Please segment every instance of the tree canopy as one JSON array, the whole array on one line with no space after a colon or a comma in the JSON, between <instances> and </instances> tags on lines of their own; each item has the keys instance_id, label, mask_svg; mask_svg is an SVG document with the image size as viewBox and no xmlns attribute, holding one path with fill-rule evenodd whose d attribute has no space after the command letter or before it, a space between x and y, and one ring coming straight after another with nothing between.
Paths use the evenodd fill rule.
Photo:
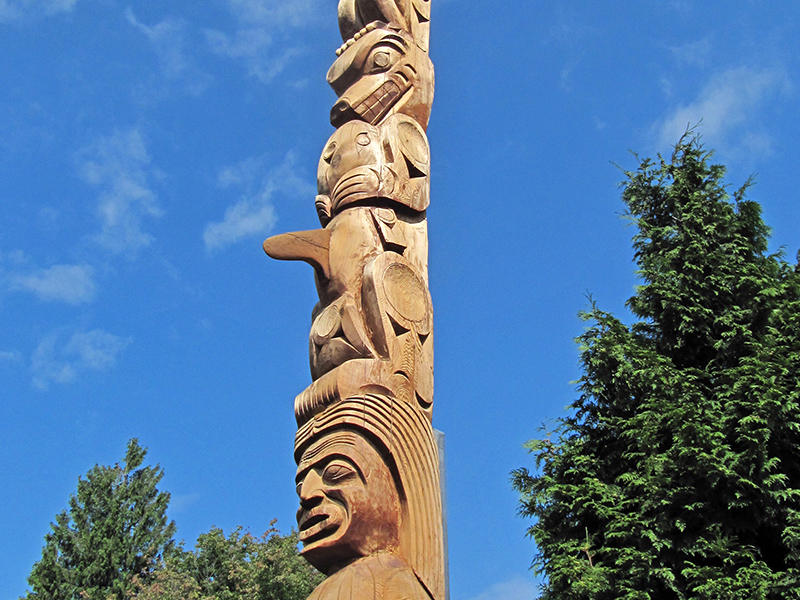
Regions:
<instances>
[{"instance_id":1,"label":"tree canopy","mask_svg":"<svg viewBox=\"0 0 800 600\"><path fill-rule=\"evenodd\" d=\"M159 466L142 466L147 450L131 439L123 463L112 466L95 465L78 483L77 490L69 499L69 508L57 515L46 538L41 560L34 565L28 581L32 589L25 597L30 599L65 600L82 597L90 599L123 598L134 575L147 573L163 553L171 549L176 526L166 515L170 495L156 488L164 474Z\"/></svg>"},{"instance_id":2,"label":"tree canopy","mask_svg":"<svg viewBox=\"0 0 800 600\"><path fill-rule=\"evenodd\" d=\"M593 303L581 316L590 324L579 340L582 375L578 383L579 397L553 430L527 444L535 458L536 470L518 469L511 474L514 487L521 493L520 513L535 520L528 532L538 547L533 567L546 576L543 599L739 599L744 600L800 598L800 267L768 251L769 230L762 220L760 205L746 198L750 181L730 195L723 180L725 171L690 133L678 143L670 159L640 159L637 171L627 172L621 195L637 231L632 240L641 284L626 304L638 320L629 326Z\"/></svg>"},{"instance_id":3,"label":"tree canopy","mask_svg":"<svg viewBox=\"0 0 800 600\"><path fill-rule=\"evenodd\" d=\"M77 492L70 497L69 508L58 515L46 537L41 560L34 565L28 580L31 589L23 600L120 600L134 598L142 600L304 600L324 578L299 555L296 531L283 536L270 522L270 529L258 538L238 528L226 537L221 529L215 528L199 536L194 550L186 550L174 541L176 526L166 515L170 494L156 488L164 474L160 467L143 466L147 450L131 439L123 463L111 467L97 465L78 481Z\"/></svg>"},{"instance_id":4,"label":"tree canopy","mask_svg":"<svg viewBox=\"0 0 800 600\"><path fill-rule=\"evenodd\" d=\"M185 551L178 547L152 575L138 581L129 597L141 600L305 600L325 577L299 556L297 548L298 540L296 531L284 536L273 526L259 538L237 528L226 537L221 529L215 528L199 536L194 551Z\"/></svg>"}]
</instances>

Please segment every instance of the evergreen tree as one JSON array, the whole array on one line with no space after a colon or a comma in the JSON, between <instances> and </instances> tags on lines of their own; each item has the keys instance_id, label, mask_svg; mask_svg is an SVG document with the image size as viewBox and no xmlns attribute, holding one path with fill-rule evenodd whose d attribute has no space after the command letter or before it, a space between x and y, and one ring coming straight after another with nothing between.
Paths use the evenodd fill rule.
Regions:
<instances>
[{"instance_id":1,"label":"evergreen tree","mask_svg":"<svg viewBox=\"0 0 800 600\"><path fill-rule=\"evenodd\" d=\"M156 488L164 473L159 467L142 467L147 450L139 446L138 440L132 439L128 444L124 462L111 467L97 465L79 480L76 494L70 496L69 509L58 514L46 538L41 560L34 565L28 581L32 589L25 597L29 599L55 600L124 598L134 577L148 572L163 553L172 547L175 524L167 520L166 511L171 495Z\"/></svg>"},{"instance_id":2,"label":"evergreen tree","mask_svg":"<svg viewBox=\"0 0 800 600\"><path fill-rule=\"evenodd\" d=\"M688 133L678 144L670 160L640 160L636 172L626 172L622 196L637 231L633 241L641 284L627 305L638 320L630 326L594 305L582 317L591 325L579 339L583 373L570 416L560 419L555 430L527 445L535 457L536 472L520 469L512 473L513 486L521 493L520 514L536 519L528 532L539 548L533 567L546 576L543 599L642 600L705 599L746 600L800 598L800 267L767 252L769 231L760 217L760 205L745 198L749 181L730 198L723 183L724 167L710 163L711 155Z\"/></svg>"}]
</instances>

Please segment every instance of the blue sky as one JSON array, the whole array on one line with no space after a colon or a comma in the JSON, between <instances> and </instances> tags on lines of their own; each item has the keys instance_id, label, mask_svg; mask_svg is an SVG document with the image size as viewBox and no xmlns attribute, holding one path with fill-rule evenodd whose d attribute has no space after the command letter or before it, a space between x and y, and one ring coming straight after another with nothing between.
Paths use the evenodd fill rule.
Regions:
<instances>
[{"instance_id":1,"label":"blue sky","mask_svg":"<svg viewBox=\"0 0 800 600\"><path fill-rule=\"evenodd\" d=\"M118 462L130 437L138 437L166 472L162 487L172 493L171 513L188 545L212 526L263 532L274 517L285 532L295 523L292 398L308 384L307 336L315 293L310 267L269 260L260 245L269 234L317 227L314 205L316 163L331 129L327 116L335 97L323 80L339 44L335 0L234 0L131 2L112 0L0 0L0 462L4 490L0 496L0 599L13 599L24 592L31 565L38 559L48 526L90 466ZM800 143L800 10L796 2L653 0L627 4L595 1L481 2L434 0L430 45L438 80L429 134L433 159L430 229L430 276L436 329L436 427L446 432L451 595L454 600L520 600L533 596L536 582L527 569L535 551L507 480L510 469L531 463L522 446L543 422L559 417L575 395L573 381L580 376L574 339L584 328L576 316L590 292L601 308L621 314L635 284L630 237L619 195L620 167L635 168L629 149L646 156L668 151L689 123L703 122L699 132L728 169L732 187L757 174L750 197L760 202L773 232L773 250L783 246L791 259L800 245L800 205L796 193Z\"/></svg>"}]
</instances>

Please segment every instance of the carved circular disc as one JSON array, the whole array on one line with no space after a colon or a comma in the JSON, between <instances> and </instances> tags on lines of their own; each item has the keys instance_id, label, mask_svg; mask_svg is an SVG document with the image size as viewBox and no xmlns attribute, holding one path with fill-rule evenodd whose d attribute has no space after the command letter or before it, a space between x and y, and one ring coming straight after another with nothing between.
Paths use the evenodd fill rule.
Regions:
<instances>
[{"instance_id":1,"label":"carved circular disc","mask_svg":"<svg viewBox=\"0 0 800 600\"><path fill-rule=\"evenodd\" d=\"M397 129L398 135L403 152L420 167L428 165L429 159L429 152L424 134L411 122L403 121L398 124Z\"/></svg>"},{"instance_id":2,"label":"carved circular disc","mask_svg":"<svg viewBox=\"0 0 800 600\"><path fill-rule=\"evenodd\" d=\"M322 340L329 339L337 332L341 322L338 305L332 304L325 308L321 314L317 318L313 325L314 335Z\"/></svg>"},{"instance_id":3,"label":"carved circular disc","mask_svg":"<svg viewBox=\"0 0 800 600\"><path fill-rule=\"evenodd\" d=\"M424 319L427 313L427 291L424 283L410 267L400 263L393 263L388 266L384 273L383 286L388 302L401 317L413 322L418 322Z\"/></svg>"}]
</instances>

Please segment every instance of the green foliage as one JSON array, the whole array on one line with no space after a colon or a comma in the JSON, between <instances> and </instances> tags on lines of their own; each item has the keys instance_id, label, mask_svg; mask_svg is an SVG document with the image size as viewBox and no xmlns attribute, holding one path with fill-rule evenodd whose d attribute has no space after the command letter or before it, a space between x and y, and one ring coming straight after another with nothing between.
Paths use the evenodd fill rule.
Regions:
<instances>
[{"instance_id":1,"label":"green foliage","mask_svg":"<svg viewBox=\"0 0 800 600\"><path fill-rule=\"evenodd\" d=\"M723 183L724 167L708 163L711 155L688 134L679 142L670 161L642 159L636 172L627 172L622 196L638 230L632 241L642 283L627 305L639 320L629 327L594 304L582 316L590 325L579 339L583 372L571 415L560 420L555 430L527 444L535 459L536 473L521 468L512 473L513 486L521 493L520 514L536 519L528 532L539 548L533 568L547 576L543 599L641 600L704 599L778 600L800 598L800 267L767 252L769 230L761 220L759 204L745 199L749 181L730 198Z\"/></svg>"},{"instance_id":2,"label":"green foliage","mask_svg":"<svg viewBox=\"0 0 800 600\"><path fill-rule=\"evenodd\" d=\"M46 537L41 560L34 565L28 581L32 589L25 598L51 600L124 598L134 576L149 571L153 562L172 546L175 524L167 520L166 511L170 495L156 488L164 473L159 467L141 467L147 452L133 439L129 442L123 464L110 467L97 465L79 480L76 494L70 497L69 508L58 515Z\"/></svg>"},{"instance_id":3,"label":"green foliage","mask_svg":"<svg viewBox=\"0 0 800 600\"><path fill-rule=\"evenodd\" d=\"M170 495L156 488L164 474L160 467L142 467L147 450L131 439L122 465L95 467L79 480L77 491L69 500L69 509L59 514L46 537L41 560L34 565L28 580L32 590L22 597L26 600L119 600L135 598L142 600L305 600L324 578L299 555L297 532L281 535L271 522L269 531L257 538L239 528L226 537L221 529L215 528L199 536L194 551L187 551L174 543L175 523L167 521L166 512Z\"/></svg>"},{"instance_id":4,"label":"green foliage","mask_svg":"<svg viewBox=\"0 0 800 600\"><path fill-rule=\"evenodd\" d=\"M258 539L238 528L226 537L221 529L213 528L208 532L199 536L194 552L178 549L166 558L163 567L147 580L143 580L131 596L149 600L305 600L324 577L300 557L297 548L298 541L296 532L283 536L273 527Z\"/></svg>"},{"instance_id":5,"label":"green foliage","mask_svg":"<svg viewBox=\"0 0 800 600\"><path fill-rule=\"evenodd\" d=\"M128 591L127 598L141 600L204 600L200 587L194 579L188 574L180 571L171 565L167 566L162 565L161 567L152 572L146 580L139 577L134 578L133 587Z\"/></svg>"}]
</instances>

